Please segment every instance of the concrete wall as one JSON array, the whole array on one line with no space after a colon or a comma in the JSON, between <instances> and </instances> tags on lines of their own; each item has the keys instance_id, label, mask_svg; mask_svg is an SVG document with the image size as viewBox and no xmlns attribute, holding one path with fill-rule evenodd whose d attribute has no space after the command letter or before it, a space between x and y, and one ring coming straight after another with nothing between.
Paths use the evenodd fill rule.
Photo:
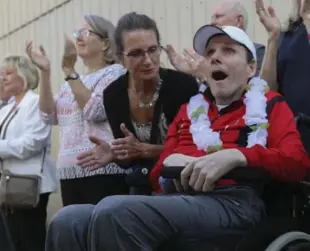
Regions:
<instances>
[{"instance_id":1,"label":"concrete wall","mask_svg":"<svg viewBox=\"0 0 310 251\"><path fill-rule=\"evenodd\" d=\"M142 12L152 17L157 21L162 37L162 44L171 43L179 50L192 46L192 38L194 33L200 26L209 22L211 13L214 6L221 0L0 0L1 7L0 12L1 19L0 26L0 54L2 57L8 54L24 54L24 46L26 40L33 40L37 45L42 44L44 45L51 61L53 74L52 76L53 90L56 92L61 84L63 77L60 67L61 58L63 49L63 34L66 33L70 35L76 24L83 16L83 14L99 14L109 19L115 24L120 16L125 13L132 11ZM249 24L248 31L253 40L258 42L265 43L267 35L259 22L254 9L254 0L241 0L247 7L249 18ZM290 10L292 0L265 0L266 5L271 4L275 7L278 15L281 19L285 18ZM55 194L50 201L49 215L53 215L61 206L59 194ZM57 127L53 133L53 153L56 159L58 144ZM165 66L169 66L164 54L162 59ZM79 62L78 71L83 72L83 69Z\"/></svg>"}]
</instances>

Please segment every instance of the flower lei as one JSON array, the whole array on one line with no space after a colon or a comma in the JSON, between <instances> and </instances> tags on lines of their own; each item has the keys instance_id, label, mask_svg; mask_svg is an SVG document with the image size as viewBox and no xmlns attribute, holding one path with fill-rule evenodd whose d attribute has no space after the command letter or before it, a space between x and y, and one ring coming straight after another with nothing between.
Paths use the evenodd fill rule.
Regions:
<instances>
[{"instance_id":1,"label":"flower lei","mask_svg":"<svg viewBox=\"0 0 310 251\"><path fill-rule=\"evenodd\" d=\"M269 90L267 82L258 77L254 77L249 83L245 96L244 103L246 107L246 111L244 117L245 124L251 128L252 132L248 136L248 142L247 147L251 147L257 144L264 146L266 146L268 133L267 132L268 125L267 112L266 114L267 99L265 95ZM200 93L191 98L187 108L187 114L191 121L190 131L192 134L193 140L199 150L203 150L207 152L212 152L220 150L222 147L222 142L220 137L220 133L212 130L210 120L208 115L209 107L209 103L205 100L203 95Z\"/></svg>"}]
</instances>

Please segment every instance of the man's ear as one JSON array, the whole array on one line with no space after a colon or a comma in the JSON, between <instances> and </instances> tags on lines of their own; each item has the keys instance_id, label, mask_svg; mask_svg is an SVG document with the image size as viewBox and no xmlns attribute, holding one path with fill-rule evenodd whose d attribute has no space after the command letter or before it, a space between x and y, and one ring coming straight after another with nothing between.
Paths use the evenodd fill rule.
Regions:
<instances>
[{"instance_id":1,"label":"man's ear","mask_svg":"<svg viewBox=\"0 0 310 251\"><path fill-rule=\"evenodd\" d=\"M252 61L248 63L248 68L247 66L248 70L247 68L248 74L248 78L251 78L255 76L256 75L257 67L257 62L253 59Z\"/></svg>"},{"instance_id":2,"label":"man's ear","mask_svg":"<svg viewBox=\"0 0 310 251\"><path fill-rule=\"evenodd\" d=\"M239 29L244 29L244 17L242 15L238 15L237 18L236 27L241 28Z\"/></svg>"}]
</instances>

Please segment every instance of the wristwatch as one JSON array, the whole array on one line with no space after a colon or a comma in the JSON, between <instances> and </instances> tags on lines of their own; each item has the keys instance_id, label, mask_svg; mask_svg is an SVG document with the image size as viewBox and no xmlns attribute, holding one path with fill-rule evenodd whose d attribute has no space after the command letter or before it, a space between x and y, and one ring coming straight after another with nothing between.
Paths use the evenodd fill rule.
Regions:
<instances>
[{"instance_id":1,"label":"wristwatch","mask_svg":"<svg viewBox=\"0 0 310 251\"><path fill-rule=\"evenodd\" d=\"M66 77L65 80L65 81L72 80L76 80L80 78L78 77L80 77L78 73L72 73Z\"/></svg>"}]
</instances>

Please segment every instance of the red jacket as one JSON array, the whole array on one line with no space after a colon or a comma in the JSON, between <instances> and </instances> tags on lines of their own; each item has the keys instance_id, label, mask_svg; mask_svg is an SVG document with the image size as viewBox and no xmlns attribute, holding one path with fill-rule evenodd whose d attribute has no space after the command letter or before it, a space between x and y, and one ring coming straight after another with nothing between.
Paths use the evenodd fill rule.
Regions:
<instances>
[{"instance_id":1,"label":"red jacket","mask_svg":"<svg viewBox=\"0 0 310 251\"><path fill-rule=\"evenodd\" d=\"M245 106L242 98L226 108L226 112L220 115L216 106L206 98L210 104L209 113L209 117L212 122L211 128L215 131L220 131L221 138L224 149L235 148L241 151L247 159L248 166L265 168L271 176L279 180L290 182L294 182L302 180L305 176L310 163L308 156L302 144L300 136L297 130L293 114L286 102L279 102L275 104L269 117L269 123L267 143L267 149L260 145L256 145L250 148L241 147L235 142L238 140L240 129L245 127L245 123L243 119L245 112ZM198 149L193 142L192 136L189 130L190 121L187 115L187 103L181 107L179 112L170 126L168 132L167 137L162 154L150 174L150 179L156 192L161 192L158 182L162 165L165 158L174 153L180 153L186 155L197 157L203 156L207 153ZM280 94L270 90L266 95L267 101Z\"/></svg>"}]
</instances>

